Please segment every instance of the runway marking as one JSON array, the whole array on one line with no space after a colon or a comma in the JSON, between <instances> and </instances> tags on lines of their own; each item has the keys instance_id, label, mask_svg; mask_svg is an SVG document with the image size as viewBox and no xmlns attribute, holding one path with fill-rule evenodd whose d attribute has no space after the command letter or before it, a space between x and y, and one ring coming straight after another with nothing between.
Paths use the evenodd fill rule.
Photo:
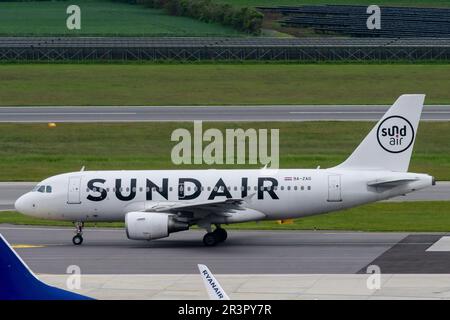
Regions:
<instances>
[{"instance_id":1,"label":"runway marking","mask_svg":"<svg viewBox=\"0 0 450 320\"><path fill-rule=\"evenodd\" d=\"M58 116L67 115L136 115L140 114L157 115L173 115L173 113L163 112L48 112L24 113L0 112L0 115L13 116L17 115L26 116L37 116L60 115ZM380 111L290 111L289 114L383 114L386 112ZM209 113L202 112L201 115L234 115L237 113L228 111L224 112L218 111ZM422 114L450 114L450 111L426 111ZM197 115L197 112L189 112L189 110L185 110L184 114L193 115ZM276 111L272 111L268 113L263 111L263 114L278 114ZM241 113L247 113L249 112L243 111Z\"/></svg>"},{"instance_id":2,"label":"runway marking","mask_svg":"<svg viewBox=\"0 0 450 320\"><path fill-rule=\"evenodd\" d=\"M443 236L436 242L429 247L426 251L429 252L450 252L450 236Z\"/></svg>"},{"instance_id":3,"label":"runway marking","mask_svg":"<svg viewBox=\"0 0 450 320\"><path fill-rule=\"evenodd\" d=\"M383 114L386 112L382 111L291 111L290 114ZM423 114L450 114L450 111L424 111Z\"/></svg>"},{"instance_id":4,"label":"runway marking","mask_svg":"<svg viewBox=\"0 0 450 320\"><path fill-rule=\"evenodd\" d=\"M12 248L16 249L20 249L37 248L42 248L46 246L42 245L38 245L22 244L14 244L13 243Z\"/></svg>"},{"instance_id":5,"label":"runway marking","mask_svg":"<svg viewBox=\"0 0 450 320\"><path fill-rule=\"evenodd\" d=\"M46 123L51 121L61 123L137 123L160 122L178 122L191 123L195 120L201 120L211 122L267 122L267 119L241 119L237 118L217 119L212 119L206 118L202 119L188 118L190 119L182 118L174 118L172 119L138 119L130 120L122 119L118 120L110 119L98 119L94 120L84 119L73 119L69 120L65 119L49 119L27 120L0 120L0 123ZM379 119L359 118L340 118L338 119L334 118L312 119L307 118L303 119L284 118L282 119L271 119L270 122L321 122L325 121L342 122L374 122ZM420 121L429 122L447 122L450 120L446 118L437 119L439 118L424 118Z\"/></svg>"},{"instance_id":6,"label":"runway marking","mask_svg":"<svg viewBox=\"0 0 450 320\"><path fill-rule=\"evenodd\" d=\"M136 112L49 112L43 113L39 112L33 113L13 113L9 112L3 113L3 111L0 115L24 115L31 116L52 115L135 115L138 113Z\"/></svg>"}]
</instances>

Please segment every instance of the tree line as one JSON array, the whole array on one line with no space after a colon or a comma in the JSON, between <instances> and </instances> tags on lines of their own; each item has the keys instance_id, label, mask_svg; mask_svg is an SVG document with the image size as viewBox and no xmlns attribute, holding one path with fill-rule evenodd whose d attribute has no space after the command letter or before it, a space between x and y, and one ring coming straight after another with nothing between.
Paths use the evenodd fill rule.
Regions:
<instances>
[{"instance_id":1,"label":"tree line","mask_svg":"<svg viewBox=\"0 0 450 320\"><path fill-rule=\"evenodd\" d=\"M248 7L235 7L229 4L219 3L212 0L131 0L138 4L142 4L149 7L162 9L166 10L168 14L176 16L182 16L189 17L210 23L219 23L223 25L230 26L240 31L256 35L260 33L263 19L263 14L258 11L254 8Z\"/></svg>"}]
</instances>

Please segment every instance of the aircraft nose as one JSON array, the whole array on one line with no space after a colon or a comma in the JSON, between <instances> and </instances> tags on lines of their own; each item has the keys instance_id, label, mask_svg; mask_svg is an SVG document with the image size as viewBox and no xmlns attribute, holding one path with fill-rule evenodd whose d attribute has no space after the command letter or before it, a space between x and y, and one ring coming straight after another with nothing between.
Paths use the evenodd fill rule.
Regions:
<instances>
[{"instance_id":1,"label":"aircraft nose","mask_svg":"<svg viewBox=\"0 0 450 320\"><path fill-rule=\"evenodd\" d=\"M16 210L17 211L22 213L26 213L27 211L27 204L26 197L27 199L27 194L26 194L24 195L23 195L16 200L14 206Z\"/></svg>"}]
</instances>

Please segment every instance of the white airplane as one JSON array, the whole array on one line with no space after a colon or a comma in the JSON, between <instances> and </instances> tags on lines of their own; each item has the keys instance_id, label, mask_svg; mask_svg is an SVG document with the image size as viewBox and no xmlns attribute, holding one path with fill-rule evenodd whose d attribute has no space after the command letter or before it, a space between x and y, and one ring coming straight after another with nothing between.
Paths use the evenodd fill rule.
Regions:
<instances>
[{"instance_id":1,"label":"white airplane","mask_svg":"<svg viewBox=\"0 0 450 320\"><path fill-rule=\"evenodd\" d=\"M20 197L14 205L18 212L38 218L73 221L77 227L73 242L76 246L83 242L82 233L84 222L115 221L125 221L127 238L138 240L152 240L167 237L170 233L187 230L195 224L207 230L202 242L208 247L227 240L227 232L220 226L229 224L252 221L292 219L340 210L402 195L434 185L434 178L428 174L408 173L408 169L425 95L402 95L369 133L347 160L335 167L324 169L293 169L191 170L111 171L81 171L56 175L41 182L30 192Z\"/></svg>"}]
</instances>

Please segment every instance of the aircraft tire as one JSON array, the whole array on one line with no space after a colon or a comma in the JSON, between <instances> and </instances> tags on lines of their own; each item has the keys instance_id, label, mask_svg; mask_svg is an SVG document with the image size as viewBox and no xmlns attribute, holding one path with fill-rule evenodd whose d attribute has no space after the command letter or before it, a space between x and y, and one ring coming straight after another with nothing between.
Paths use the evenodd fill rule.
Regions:
<instances>
[{"instance_id":1,"label":"aircraft tire","mask_svg":"<svg viewBox=\"0 0 450 320\"><path fill-rule=\"evenodd\" d=\"M75 235L72 240L73 244L76 245L81 245L83 241L83 237L80 235Z\"/></svg>"},{"instance_id":2,"label":"aircraft tire","mask_svg":"<svg viewBox=\"0 0 450 320\"><path fill-rule=\"evenodd\" d=\"M216 234L213 233L215 232L209 232L211 233L206 233L203 239L203 242L205 246L215 246L219 241L219 240Z\"/></svg>"},{"instance_id":3,"label":"aircraft tire","mask_svg":"<svg viewBox=\"0 0 450 320\"><path fill-rule=\"evenodd\" d=\"M214 232L215 233L218 240L218 242L224 242L227 238L227 231L225 229L221 228L216 228Z\"/></svg>"}]
</instances>

